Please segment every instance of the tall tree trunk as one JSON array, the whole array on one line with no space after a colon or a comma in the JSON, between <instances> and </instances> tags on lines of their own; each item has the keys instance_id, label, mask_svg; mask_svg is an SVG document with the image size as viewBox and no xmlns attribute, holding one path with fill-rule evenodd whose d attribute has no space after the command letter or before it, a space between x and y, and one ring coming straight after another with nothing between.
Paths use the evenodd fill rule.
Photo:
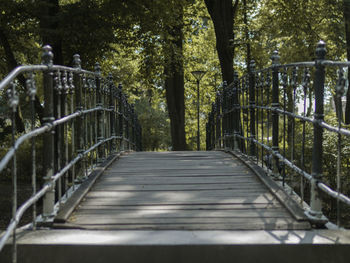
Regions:
<instances>
[{"instance_id":1,"label":"tall tree trunk","mask_svg":"<svg viewBox=\"0 0 350 263\"><path fill-rule=\"evenodd\" d=\"M182 7L178 7L177 14L177 21L182 21L167 29L167 34L170 36L165 49L166 62L164 67L165 79L166 98L170 121L171 134L173 150L177 151L179 150L187 150L185 132L185 114L184 91L184 80L183 57L183 51L182 47L183 35L182 31L183 27L183 16Z\"/></svg>"},{"instance_id":2,"label":"tall tree trunk","mask_svg":"<svg viewBox=\"0 0 350 263\"><path fill-rule=\"evenodd\" d=\"M345 25L346 49L347 51L347 60L350 61L350 0L343 0L343 13ZM350 89L349 87L346 94L346 98L345 117L345 122L346 124L350 124ZM350 74L348 74L348 79L350 84Z\"/></svg>"},{"instance_id":3,"label":"tall tree trunk","mask_svg":"<svg viewBox=\"0 0 350 263\"><path fill-rule=\"evenodd\" d=\"M233 80L233 61L234 53L231 41L234 40L233 28L235 11L237 10L238 0L235 1L234 5L232 5L232 0L222 0L218 1L214 0L205 0L206 5L209 13L213 21L216 37L216 46L220 62L223 80L230 84Z\"/></svg>"},{"instance_id":4,"label":"tall tree trunk","mask_svg":"<svg viewBox=\"0 0 350 263\"><path fill-rule=\"evenodd\" d=\"M251 54L251 47L249 33L248 14L247 15L248 9L247 4L247 0L243 0L243 20L245 27L244 29L246 46L246 62L248 74L250 73L250 68L249 66L252 59Z\"/></svg>"},{"instance_id":5,"label":"tall tree trunk","mask_svg":"<svg viewBox=\"0 0 350 263\"><path fill-rule=\"evenodd\" d=\"M60 11L59 0L40 0L38 7L40 11L39 15L38 15L40 23L40 34L44 45L48 44L52 47L54 55L53 64L64 65L64 62L62 50L62 40L59 29L59 13Z\"/></svg>"}]
</instances>

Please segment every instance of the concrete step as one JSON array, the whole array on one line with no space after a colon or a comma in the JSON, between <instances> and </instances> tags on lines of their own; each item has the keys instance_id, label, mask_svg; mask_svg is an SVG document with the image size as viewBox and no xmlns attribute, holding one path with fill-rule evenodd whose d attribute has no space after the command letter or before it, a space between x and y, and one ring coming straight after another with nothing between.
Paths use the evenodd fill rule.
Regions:
<instances>
[{"instance_id":1,"label":"concrete step","mask_svg":"<svg viewBox=\"0 0 350 263\"><path fill-rule=\"evenodd\" d=\"M38 230L19 233L18 246L18 263L75 263L79 262L90 263L108 262L129 263L147 262L152 263L176 263L189 262L194 263L198 262L202 263L211 262L215 263L234 262L254 263L265 262L271 263L275 262L294 263L308 262L329 263L334 262L338 263L349 262L350 254L350 231L340 230L285 231L104 231L70 230ZM11 262L11 247L10 242L0 254L0 263Z\"/></svg>"}]
</instances>

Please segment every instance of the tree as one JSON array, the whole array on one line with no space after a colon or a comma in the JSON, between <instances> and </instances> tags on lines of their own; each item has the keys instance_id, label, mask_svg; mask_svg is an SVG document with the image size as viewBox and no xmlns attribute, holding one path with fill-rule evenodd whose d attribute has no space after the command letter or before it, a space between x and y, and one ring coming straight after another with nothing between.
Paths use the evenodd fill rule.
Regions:
<instances>
[{"instance_id":1,"label":"tree","mask_svg":"<svg viewBox=\"0 0 350 263\"><path fill-rule=\"evenodd\" d=\"M184 91L184 80L183 57L183 7L174 3L174 21L177 21L176 24L170 25L165 25L167 30L166 41L164 50L165 54L164 75L164 84L166 92L166 98L170 120L170 126L173 150L186 150L185 123L185 114Z\"/></svg>"},{"instance_id":2,"label":"tree","mask_svg":"<svg viewBox=\"0 0 350 263\"><path fill-rule=\"evenodd\" d=\"M211 0L205 0L206 5L209 13L213 21L215 30L216 38L216 46L220 63L222 74L222 79L228 83L233 82L233 61L234 55L233 44L234 40L233 27L236 12L239 0L236 0L232 6L232 0L223 0L219 1Z\"/></svg>"}]
</instances>

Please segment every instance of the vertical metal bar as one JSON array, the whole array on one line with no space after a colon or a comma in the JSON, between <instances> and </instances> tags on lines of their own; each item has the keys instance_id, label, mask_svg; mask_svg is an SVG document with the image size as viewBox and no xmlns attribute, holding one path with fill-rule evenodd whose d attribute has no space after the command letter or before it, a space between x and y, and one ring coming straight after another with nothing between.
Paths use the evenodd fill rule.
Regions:
<instances>
[{"instance_id":1,"label":"vertical metal bar","mask_svg":"<svg viewBox=\"0 0 350 263\"><path fill-rule=\"evenodd\" d=\"M250 122L249 113L250 113L249 110L249 75L248 75L245 80L245 91L244 89L245 95L245 104L246 122L246 138L249 139L250 137L250 131L249 120ZM249 140L246 140L247 154L249 154L250 150L250 144Z\"/></svg>"},{"instance_id":2,"label":"vertical metal bar","mask_svg":"<svg viewBox=\"0 0 350 263\"><path fill-rule=\"evenodd\" d=\"M54 78L54 89L55 93L54 94L56 101L55 110L56 108L55 114L55 118L60 120L61 116L61 93L62 89L61 80L61 75L60 71L56 71L56 75ZM63 135L61 134L62 128L61 130L61 126L55 128L55 136L56 142L55 140L55 145L57 156L56 155L57 160L55 160L56 162L56 171L60 171L61 167L61 140L63 139ZM63 179L59 178L57 183L58 197L59 204L61 205L62 191L62 180Z\"/></svg>"},{"instance_id":3,"label":"vertical metal bar","mask_svg":"<svg viewBox=\"0 0 350 263\"><path fill-rule=\"evenodd\" d=\"M54 216L55 191L55 187L52 178L54 174L54 130L51 129L49 132L45 133L43 140L44 140L43 150L44 178L46 184L53 184L50 189L45 195L43 199L43 216L46 221ZM53 74L51 68L53 64L53 57L52 48L47 45L43 47L44 52L42 56L43 64L48 66L48 69L44 73L44 102L44 116L43 120L45 124L51 125L54 120L54 109L53 78Z\"/></svg>"},{"instance_id":4,"label":"vertical metal bar","mask_svg":"<svg viewBox=\"0 0 350 263\"><path fill-rule=\"evenodd\" d=\"M75 121L75 137L76 141L75 144L76 148L74 149L76 155L82 154L84 151L84 123L83 116L78 116ZM83 99L82 82L81 73L79 72L73 74L73 79L75 90L75 111L83 111ZM80 160L76 165L76 178L80 180L83 178L84 172L83 164L84 160ZM79 70L81 69L81 62L80 57L77 53L73 57L73 67Z\"/></svg>"},{"instance_id":5,"label":"vertical metal bar","mask_svg":"<svg viewBox=\"0 0 350 263\"><path fill-rule=\"evenodd\" d=\"M122 84L119 84L118 87L118 104L119 120L118 125L119 123L119 136L121 137L120 140L120 151L124 151L124 126L123 105L122 88Z\"/></svg>"},{"instance_id":6,"label":"vertical metal bar","mask_svg":"<svg viewBox=\"0 0 350 263\"><path fill-rule=\"evenodd\" d=\"M264 106L264 89L265 85L263 71L261 74L262 79L261 80L261 84L260 101L260 106ZM264 110L262 109L260 110L261 116L261 143L265 144L264 143ZM264 165L263 159L264 155L264 149L265 148L261 147L261 162L262 168Z\"/></svg>"},{"instance_id":7,"label":"vertical metal bar","mask_svg":"<svg viewBox=\"0 0 350 263\"><path fill-rule=\"evenodd\" d=\"M339 73L336 89L336 95L337 103L336 103L338 115L337 117L338 121L338 131L341 130L343 117L342 106L342 97L344 93L344 91L346 80L344 76L343 68L339 68ZM339 196L340 198L341 182L341 161L342 137L340 133L338 132L338 136L337 147L337 174L336 178L337 178L336 182L337 188L337 197L338 197L336 201L337 203L337 224L339 228L341 223L340 218L340 201Z\"/></svg>"},{"instance_id":8,"label":"vertical metal bar","mask_svg":"<svg viewBox=\"0 0 350 263\"><path fill-rule=\"evenodd\" d=\"M95 123L94 121L95 113L90 113L89 116L89 140L90 148L93 144L93 130L95 125L93 124ZM94 91L92 81L90 78L88 82L89 86L89 107L90 109L95 108L94 101L95 93L92 91ZM94 153L90 153L90 160L91 164L90 165L92 169L94 164L94 162L93 164L94 158Z\"/></svg>"},{"instance_id":9,"label":"vertical metal bar","mask_svg":"<svg viewBox=\"0 0 350 263\"><path fill-rule=\"evenodd\" d=\"M88 90L87 83L87 79L85 74L83 74L82 77L82 85L83 103L83 107L88 108L87 99L87 94ZM88 148L88 138L87 140L88 134L88 128L87 126L88 116L84 114L83 117L83 123L84 135L83 139L84 143L83 142L84 148L84 149ZM89 156L87 155L85 156L84 157L83 164L85 173L85 177L89 176L88 175L88 160Z\"/></svg>"},{"instance_id":10,"label":"vertical metal bar","mask_svg":"<svg viewBox=\"0 0 350 263\"><path fill-rule=\"evenodd\" d=\"M256 146L254 142L253 141L255 138L255 129L256 125L255 120L256 120L255 111L255 83L255 62L256 61L252 60L249 65L250 69L249 78L249 92L248 90L249 96L249 100L250 120L250 137L249 135L250 141L250 150L249 154L252 156L256 156Z\"/></svg>"},{"instance_id":11,"label":"vertical metal bar","mask_svg":"<svg viewBox=\"0 0 350 263\"><path fill-rule=\"evenodd\" d=\"M70 112L73 113L74 113L74 96L75 90L73 77L70 73L68 79L70 94ZM76 142L75 136L76 138L75 131L75 119L72 119L71 124L71 135L72 133L71 140L71 159L75 158L74 157L75 149L75 140ZM74 164L72 168L71 178L73 186L73 190L75 190L76 169L76 165ZM67 77L67 72L65 72L65 73Z\"/></svg>"},{"instance_id":12,"label":"vertical metal bar","mask_svg":"<svg viewBox=\"0 0 350 263\"><path fill-rule=\"evenodd\" d=\"M69 149L68 144L69 146L68 139L68 123L64 123L62 129L61 151L63 157L61 163L64 168L68 163L69 155ZM61 101L62 107L62 116L67 116L68 112L68 99L67 101L69 91L69 87L67 84L67 80L64 72L62 79L62 97ZM66 172L63 179L64 181L64 188L66 197L68 196L68 192L67 191L69 187L68 178L68 172Z\"/></svg>"},{"instance_id":13,"label":"vertical metal bar","mask_svg":"<svg viewBox=\"0 0 350 263\"><path fill-rule=\"evenodd\" d=\"M238 92L239 86L238 74L235 70L234 75L233 91L232 89L233 95L232 94L233 100L233 105L232 103L233 109L233 131L234 135L233 140L233 149L236 150L240 149L239 140L238 136L240 132L239 129L240 129L239 124L240 109L239 96Z\"/></svg>"},{"instance_id":14,"label":"vertical metal bar","mask_svg":"<svg viewBox=\"0 0 350 263\"><path fill-rule=\"evenodd\" d=\"M100 142L104 140L104 121L103 117L104 113L103 108L103 104L102 100L103 100L102 96L103 96L101 88L101 68L98 62L95 65L95 73L98 75L95 77L96 87L96 99L97 103L96 106L101 108L102 109L97 112L97 138L98 142ZM101 145L98 148L98 153L97 162L99 163L103 162L104 158L104 147L105 146Z\"/></svg>"},{"instance_id":15,"label":"vertical metal bar","mask_svg":"<svg viewBox=\"0 0 350 263\"><path fill-rule=\"evenodd\" d=\"M17 108L19 101L19 97L15 88L15 84L11 82L10 89L6 92L8 92L9 105L11 109L11 115L12 137L12 146L15 150L12 161L12 197L12 220L16 220L15 219L17 208L17 195L18 197L17 188L17 152L15 147L16 137L16 116ZM16 227L13 231L12 240L12 262L15 263L17 262L17 248Z\"/></svg>"},{"instance_id":16,"label":"vertical metal bar","mask_svg":"<svg viewBox=\"0 0 350 263\"><path fill-rule=\"evenodd\" d=\"M37 92L33 74L32 71L29 75L29 77L26 81L26 85L28 93L31 103L30 102L31 112L31 130L32 132L35 128L35 103L34 105L36 93ZM32 195L33 197L36 193L36 152L35 143L36 141L34 136L31 140L32 165ZM37 229L36 228L37 207L36 203L34 203L32 209L32 220L33 230Z\"/></svg>"},{"instance_id":17,"label":"vertical metal bar","mask_svg":"<svg viewBox=\"0 0 350 263\"><path fill-rule=\"evenodd\" d=\"M281 73L282 75L283 96L283 161L286 159L286 105L287 99L286 95L287 89L287 69L283 68ZM283 162L282 178L282 185L284 188L285 184L285 167ZM281 167L279 167L280 169L281 171Z\"/></svg>"},{"instance_id":18,"label":"vertical metal bar","mask_svg":"<svg viewBox=\"0 0 350 263\"><path fill-rule=\"evenodd\" d=\"M258 72L255 72L254 77L255 78L254 85L255 86L254 91L255 89L254 99L255 103L254 107L258 106L259 104L259 99L258 101L259 95L259 90L261 86L260 84L260 80ZM259 138L259 110L257 107L255 110L255 139L258 140ZM259 151L258 146L259 148L258 144L255 144L255 153L256 161L258 164Z\"/></svg>"},{"instance_id":19,"label":"vertical metal bar","mask_svg":"<svg viewBox=\"0 0 350 263\"><path fill-rule=\"evenodd\" d=\"M110 95L109 93L110 99L109 101L110 105L110 124L111 136L114 137L116 136L115 123L115 87L113 83L113 77L111 73L110 73L108 77L109 83ZM115 137L112 141L110 151L111 153L115 153L116 151L116 140Z\"/></svg>"},{"instance_id":20,"label":"vertical metal bar","mask_svg":"<svg viewBox=\"0 0 350 263\"><path fill-rule=\"evenodd\" d=\"M200 119L199 115L200 111L200 100L199 102L200 97L199 90L200 81L201 80L197 79L197 151L200 151Z\"/></svg>"},{"instance_id":21,"label":"vertical metal bar","mask_svg":"<svg viewBox=\"0 0 350 263\"><path fill-rule=\"evenodd\" d=\"M279 149L279 142L278 144L279 138L279 115L277 111L276 111L279 107L279 68L278 70L280 56L278 55L278 51L274 51L272 57L271 56L273 69L272 72L272 100L271 107L274 109L272 113L272 150L277 153L278 153ZM272 157L272 172L275 177L279 176L279 161L277 157Z\"/></svg>"},{"instance_id":22,"label":"vertical metal bar","mask_svg":"<svg viewBox=\"0 0 350 263\"><path fill-rule=\"evenodd\" d=\"M312 169L311 192L311 196L310 209L308 212L309 217L317 223L324 223L325 219L323 219L322 212L322 202L317 185L320 180L321 180L322 176L323 150L322 141L323 143L323 128L319 126L319 123L323 121L324 117L324 92L325 72L325 68L322 64L322 62L325 58L326 52L326 47L325 42L321 41L317 44L316 53L316 67L314 79L315 105L314 117L315 121L313 124L314 130L314 135L312 157Z\"/></svg>"},{"instance_id":23,"label":"vertical metal bar","mask_svg":"<svg viewBox=\"0 0 350 263\"><path fill-rule=\"evenodd\" d=\"M303 115L305 118L306 114L306 103L308 87L309 87L310 77L309 69L305 67L304 73L302 86L303 86L304 99L303 104ZM306 123L303 119L302 124L302 143L301 162L301 167L305 172L305 153L306 133ZM302 175L300 181L301 202L302 204L304 201L304 178Z\"/></svg>"}]
</instances>

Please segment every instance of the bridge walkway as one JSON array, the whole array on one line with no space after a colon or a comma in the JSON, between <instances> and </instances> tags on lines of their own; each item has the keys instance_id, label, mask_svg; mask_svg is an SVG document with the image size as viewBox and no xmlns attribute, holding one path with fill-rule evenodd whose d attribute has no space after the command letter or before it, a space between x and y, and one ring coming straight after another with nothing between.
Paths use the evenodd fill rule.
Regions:
<instances>
[{"instance_id":1,"label":"bridge walkway","mask_svg":"<svg viewBox=\"0 0 350 263\"><path fill-rule=\"evenodd\" d=\"M84 229L117 230L283 230L310 229L310 224L305 220L297 220L285 207L251 169L242 162L231 155L223 152L193 152L136 152L123 156L116 162L111 165L97 181L81 203L65 223L65 227Z\"/></svg>"}]
</instances>

